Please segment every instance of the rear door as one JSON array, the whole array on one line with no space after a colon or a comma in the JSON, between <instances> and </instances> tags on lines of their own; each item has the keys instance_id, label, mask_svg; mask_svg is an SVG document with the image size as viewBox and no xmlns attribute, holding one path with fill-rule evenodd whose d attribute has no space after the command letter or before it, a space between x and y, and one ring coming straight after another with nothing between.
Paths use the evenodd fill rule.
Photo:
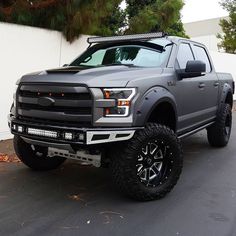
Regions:
<instances>
[{"instance_id":1,"label":"rear door","mask_svg":"<svg viewBox=\"0 0 236 236\"><path fill-rule=\"evenodd\" d=\"M192 46L195 58L197 60L203 61L206 65L206 74L203 76L198 78L200 82L204 88L205 92L203 95L204 103L205 115L210 118L214 118L216 114L217 109L218 101L219 83L218 78L208 55L208 53L204 47L200 45L196 44L192 44Z\"/></svg>"}]
</instances>

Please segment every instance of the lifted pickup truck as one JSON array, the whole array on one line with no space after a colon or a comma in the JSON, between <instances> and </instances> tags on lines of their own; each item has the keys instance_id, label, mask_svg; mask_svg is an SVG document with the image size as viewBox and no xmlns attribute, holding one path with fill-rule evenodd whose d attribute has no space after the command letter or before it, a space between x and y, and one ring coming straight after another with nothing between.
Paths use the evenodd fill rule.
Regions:
<instances>
[{"instance_id":1,"label":"lifted pickup truck","mask_svg":"<svg viewBox=\"0 0 236 236\"><path fill-rule=\"evenodd\" d=\"M13 104L9 117L9 125L14 137L15 151L24 164L35 170L50 170L59 166L67 159L73 159L91 164L97 167L110 167L114 181L125 194L135 199L146 201L164 197L176 184L181 173L183 162L183 157L180 139L206 128L209 142L214 147L223 147L227 145L231 133L234 84L231 74L216 73L210 56L204 45L182 38L167 36L161 33L107 37L94 37L87 39L90 45L86 51L69 65L62 68L49 70L23 76L18 82Z\"/></svg>"}]
</instances>

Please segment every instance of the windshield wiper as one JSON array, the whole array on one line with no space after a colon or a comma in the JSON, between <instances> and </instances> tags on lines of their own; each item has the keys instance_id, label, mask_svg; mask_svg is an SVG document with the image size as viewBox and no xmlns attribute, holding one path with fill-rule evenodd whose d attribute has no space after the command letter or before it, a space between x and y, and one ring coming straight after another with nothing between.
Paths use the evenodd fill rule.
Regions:
<instances>
[{"instance_id":1,"label":"windshield wiper","mask_svg":"<svg viewBox=\"0 0 236 236\"><path fill-rule=\"evenodd\" d=\"M129 64L117 63L113 63L109 64L105 64L100 66L122 66L133 67L137 67L133 64Z\"/></svg>"}]
</instances>

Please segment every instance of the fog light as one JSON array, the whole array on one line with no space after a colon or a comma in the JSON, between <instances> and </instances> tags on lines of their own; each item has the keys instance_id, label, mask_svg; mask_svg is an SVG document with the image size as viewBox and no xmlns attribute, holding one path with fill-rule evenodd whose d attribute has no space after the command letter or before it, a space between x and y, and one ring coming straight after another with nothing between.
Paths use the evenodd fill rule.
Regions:
<instances>
[{"instance_id":1,"label":"fog light","mask_svg":"<svg viewBox=\"0 0 236 236\"><path fill-rule=\"evenodd\" d=\"M23 131L23 127L22 126L18 126L17 130L18 130L19 133L22 133Z\"/></svg>"},{"instance_id":2,"label":"fog light","mask_svg":"<svg viewBox=\"0 0 236 236\"><path fill-rule=\"evenodd\" d=\"M65 133L64 136L65 139L68 140L73 140L73 133Z\"/></svg>"},{"instance_id":3,"label":"fog light","mask_svg":"<svg viewBox=\"0 0 236 236\"><path fill-rule=\"evenodd\" d=\"M78 138L80 141L84 141L85 137L86 136L82 133L80 134L79 134Z\"/></svg>"}]
</instances>

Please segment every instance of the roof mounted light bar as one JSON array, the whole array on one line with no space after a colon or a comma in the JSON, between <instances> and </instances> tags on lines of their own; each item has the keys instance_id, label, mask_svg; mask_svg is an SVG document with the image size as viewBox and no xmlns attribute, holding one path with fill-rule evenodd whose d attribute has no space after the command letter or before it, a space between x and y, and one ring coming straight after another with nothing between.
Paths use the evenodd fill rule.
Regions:
<instances>
[{"instance_id":1,"label":"roof mounted light bar","mask_svg":"<svg viewBox=\"0 0 236 236\"><path fill-rule=\"evenodd\" d=\"M167 34L162 32L158 32L156 33L147 33L143 34L127 35L118 36L104 37L91 37L87 39L87 41L89 44L98 43L112 42L125 41L145 40L148 39L161 38L167 36Z\"/></svg>"}]
</instances>

